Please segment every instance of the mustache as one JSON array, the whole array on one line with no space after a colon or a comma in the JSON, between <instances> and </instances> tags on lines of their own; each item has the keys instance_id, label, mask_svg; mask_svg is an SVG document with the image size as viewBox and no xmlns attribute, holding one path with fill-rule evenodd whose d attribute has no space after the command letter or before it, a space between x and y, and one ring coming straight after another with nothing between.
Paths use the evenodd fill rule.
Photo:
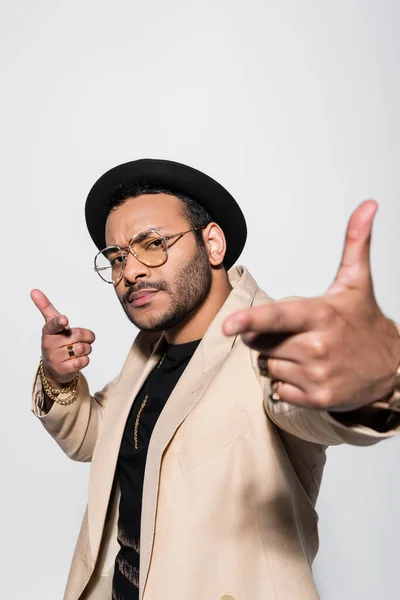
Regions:
<instances>
[{"instance_id":1,"label":"mustache","mask_svg":"<svg viewBox=\"0 0 400 600\"><path fill-rule=\"evenodd\" d=\"M132 293L137 293L137 292L149 289L150 290L155 290L169 292L169 287L166 281L158 280L160 281L152 281L154 282L144 281L138 283L138 284L130 286L123 296L123 303L129 303L129 299Z\"/></svg>"}]
</instances>

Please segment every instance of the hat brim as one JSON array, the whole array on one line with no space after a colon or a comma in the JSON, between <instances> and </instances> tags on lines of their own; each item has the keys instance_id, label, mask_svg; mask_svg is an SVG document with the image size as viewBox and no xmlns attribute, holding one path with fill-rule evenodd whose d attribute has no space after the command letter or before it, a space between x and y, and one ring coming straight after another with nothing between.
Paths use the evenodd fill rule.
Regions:
<instances>
[{"instance_id":1,"label":"hat brim","mask_svg":"<svg viewBox=\"0 0 400 600\"><path fill-rule=\"evenodd\" d=\"M96 246L100 250L106 246L105 229L107 218L110 210L108 207L110 199L118 186L129 184L143 184L154 187L160 187L172 192L183 194L193 199L205 209L213 220L220 226L224 233L227 244L227 249L224 261L225 268L229 269L238 259L245 245L247 234L246 220L238 204L228 191L216 181L207 175L193 168L177 162L157 159L141 159L119 165L108 171L98 179L91 189L86 200L85 211L86 221L89 232Z\"/></svg>"}]
</instances>

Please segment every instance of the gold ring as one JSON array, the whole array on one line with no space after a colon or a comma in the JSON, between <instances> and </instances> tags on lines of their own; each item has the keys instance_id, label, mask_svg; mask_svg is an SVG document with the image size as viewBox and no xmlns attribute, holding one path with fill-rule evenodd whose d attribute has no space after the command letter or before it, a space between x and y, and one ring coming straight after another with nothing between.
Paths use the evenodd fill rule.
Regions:
<instances>
[{"instance_id":1,"label":"gold ring","mask_svg":"<svg viewBox=\"0 0 400 600\"><path fill-rule=\"evenodd\" d=\"M258 367L261 375L268 378L270 377L270 373L268 367L268 358L261 355L259 355L258 360Z\"/></svg>"},{"instance_id":2,"label":"gold ring","mask_svg":"<svg viewBox=\"0 0 400 600\"><path fill-rule=\"evenodd\" d=\"M275 390L271 393L269 397L272 402L279 402L281 399L280 395L278 394L278 390L279 386L284 382L280 381L277 381L276 384Z\"/></svg>"},{"instance_id":3,"label":"gold ring","mask_svg":"<svg viewBox=\"0 0 400 600\"><path fill-rule=\"evenodd\" d=\"M69 358L72 359L77 358L74 352L73 345L68 345L67 347Z\"/></svg>"}]
</instances>

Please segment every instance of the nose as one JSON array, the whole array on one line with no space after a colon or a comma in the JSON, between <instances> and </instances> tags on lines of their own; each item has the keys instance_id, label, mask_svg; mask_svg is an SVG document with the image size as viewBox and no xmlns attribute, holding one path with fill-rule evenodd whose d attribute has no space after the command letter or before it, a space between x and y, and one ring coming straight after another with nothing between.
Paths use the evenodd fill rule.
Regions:
<instances>
[{"instance_id":1,"label":"nose","mask_svg":"<svg viewBox=\"0 0 400 600\"><path fill-rule=\"evenodd\" d=\"M146 278L150 278L151 272L150 268L142 263L130 252L129 252L125 260L125 266L123 275L122 279L126 287L129 287L140 279Z\"/></svg>"}]
</instances>

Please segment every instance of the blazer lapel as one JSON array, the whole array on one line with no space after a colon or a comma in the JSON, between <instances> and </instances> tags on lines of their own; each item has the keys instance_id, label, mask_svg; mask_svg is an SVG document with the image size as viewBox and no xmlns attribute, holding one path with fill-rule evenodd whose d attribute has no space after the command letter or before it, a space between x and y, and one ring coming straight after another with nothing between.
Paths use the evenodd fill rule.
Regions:
<instances>
[{"instance_id":1,"label":"blazer lapel","mask_svg":"<svg viewBox=\"0 0 400 600\"><path fill-rule=\"evenodd\" d=\"M258 288L256 282L246 270L240 267L236 267L229 272L230 282L234 286L229 296L210 326L192 358L168 400L157 422L152 434L147 457L144 484L142 509L141 530L140 573L140 598L142 599L149 569L154 538L155 520L158 492L160 468L163 453L178 428L190 412L199 401L208 384L215 375L234 345L236 338L226 337L222 332L222 324L226 317L236 310L250 306L253 302Z\"/></svg>"},{"instance_id":2,"label":"blazer lapel","mask_svg":"<svg viewBox=\"0 0 400 600\"><path fill-rule=\"evenodd\" d=\"M113 483L119 450L126 421L133 402L148 375L160 358L159 343L155 347L153 353L148 337L139 334L130 352L113 395L108 400L101 432L92 460L91 476L89 482L88 525L91 550L94 562L98 556L104 524Z\"/></svg>"}]
</instances>

